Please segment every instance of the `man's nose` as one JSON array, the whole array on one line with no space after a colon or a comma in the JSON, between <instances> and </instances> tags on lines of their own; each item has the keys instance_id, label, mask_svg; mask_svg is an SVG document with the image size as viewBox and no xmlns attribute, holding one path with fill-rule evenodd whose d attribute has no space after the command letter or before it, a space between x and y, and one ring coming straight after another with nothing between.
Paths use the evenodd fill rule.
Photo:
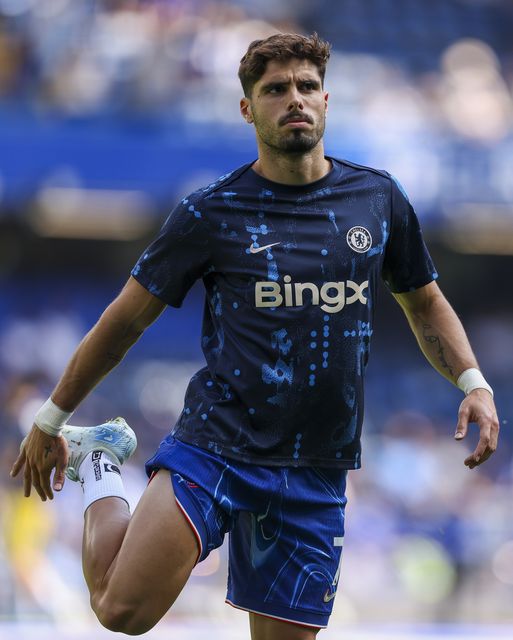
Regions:
<instances>
[{"instance_id":1,"label":"man's nose","mask_svg":"<svg viewBox=\"0 0 513 640\"><path fill-rule=\"evenodd\" d=\"M303 102L301 94L296 87L291 87L290 92L288 106L288 110L291 111L297 109L303 109Z\"/></svg>"}]
</instances>

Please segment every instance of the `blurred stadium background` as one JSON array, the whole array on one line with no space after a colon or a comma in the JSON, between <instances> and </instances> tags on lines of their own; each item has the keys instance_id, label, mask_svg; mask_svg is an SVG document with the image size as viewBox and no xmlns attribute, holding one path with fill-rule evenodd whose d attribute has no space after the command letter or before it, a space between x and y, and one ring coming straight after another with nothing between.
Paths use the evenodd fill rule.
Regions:
<instances>
[{"instance_id":1,"label":"blurred stadium background","mask_svg":"<svg viewBox=\"0 0 513 640\"><path fill-rule=\"evenodd\" d=\"M82 516L80 488L70 483L52 504L22 498L21 483L8 479L8 471L36 409L49 394L74 347L123 284L133 263L179 197L255 156L253 132L239 117L238 61L251 40L279 31L318 32L335 46L326 79L331 99L326 140L328 153L388 170L399 177L415 204L441 277L439 282L466 325L481 364L495 390L502 426L500 448L491 460L473 473L463 466L463 458L476 441L476 429L462 445L452 440L460 394L426 365L392 297L382 290L368 375L363 470L350 474L346 544L341 583L330 628L319 637L361 640L418 637L513 638L512 380L513 366L513 8L509 0L110 0L0 0L0 638L62 638L107 637L91 615L80 563ZM126 483L134 505L146 484L142 465L179 413L186 381L201 361L199 333L203 292L196 286L181 311L169 310L133 349L127 359L75 413L74 423L88 425L122 413L135 428L141 445L134 460L126 465ZM246 616L225 606L226 552L224 547L199 566L169 616L148 637L245 638Z\"/></svg>"}]
</instances>

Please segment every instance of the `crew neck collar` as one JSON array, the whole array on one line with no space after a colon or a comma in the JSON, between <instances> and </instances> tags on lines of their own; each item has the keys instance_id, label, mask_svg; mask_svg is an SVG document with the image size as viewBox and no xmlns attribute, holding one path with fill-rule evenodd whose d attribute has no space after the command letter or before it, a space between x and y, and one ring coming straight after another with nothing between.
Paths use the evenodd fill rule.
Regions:
<instances>
[{"instance_id":1,"label":"crew neck collar","mask_svg":"<svg viewBox=\"0 0 513 640\"><path fill-rule=\"evenodd\" d=\"M253 169L253 165L256 161L255 159L249 166L250 174L256 183L274 192L306 192L318 190L330 186L336 182L340 176L341 172L340 164L333 158L329 156L324 157L331 162L331 169L326 175L319 179L310 183L293 185L272 181L260 175Z\"/></svg>"}]
</instances>

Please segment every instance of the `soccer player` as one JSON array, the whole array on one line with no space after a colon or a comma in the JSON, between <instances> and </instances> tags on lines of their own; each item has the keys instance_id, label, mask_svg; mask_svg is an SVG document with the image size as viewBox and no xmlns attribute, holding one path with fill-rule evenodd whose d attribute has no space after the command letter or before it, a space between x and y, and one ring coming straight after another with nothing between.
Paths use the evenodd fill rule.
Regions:
<instances>
[{"instance_id":1,"label":"soccer player","mask_svg":"<svg viewBox=\"0 0 513 640\"><path fill-rule=\"evenodd\" d=\"M437 275L424 243L414 210L400 185L388 173L324 155L323 138L328 100L323 84L330 46L316 36L281 34L251 43L238 72L244 92L240 105L242 117L255 128L259 158L184 198L166 220L158 236L139 259L125 287L80 344L48 401L43 405L12 469L15 476L24 466L24 492L27 497L33 486L43 501L62 489L65 474L83 486L85 514L83 565L93 609L104 627L129 634L140 634L154 626L174 602L195 566L230 533L228 603L249 612L252 640L311 640L328 622L339 579L344 530L346 471L360 467L360 440L363 412L363 378L369 354L378 279L381 275L402 308L429 363L466 393L459 410L455 439L464 439L470 421L479 424L479 443L464 462L471 470L486 461L496 448L499 427L491 389L480 372L461 323L435 283ZM207 292L201 341L207 364L191 378L180 419L145 466L151 479L132 517L126 503L119 466L135 449L135 435L121 418L96 427L73 427L66 424L75 408L116 364L167 305L179 307L192 284L201 277Z\"/></svg>"}]
</instances>

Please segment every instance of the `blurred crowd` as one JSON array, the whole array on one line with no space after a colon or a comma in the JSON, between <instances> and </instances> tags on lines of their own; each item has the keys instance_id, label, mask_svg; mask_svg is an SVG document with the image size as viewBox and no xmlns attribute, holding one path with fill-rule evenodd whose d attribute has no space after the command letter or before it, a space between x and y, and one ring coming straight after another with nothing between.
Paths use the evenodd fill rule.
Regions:
<instances>
[{"instance_id":1,"label":"blurred crowd","mask_svg":"<svg viewBox=\"0 0 513 640\"><path fill-rule=\"evenodd\" d=\"M151 0L0 0L0 105L30 108L39 113L84 116L101 113L158 115L172 119L178 116L198 122L239 122L237 105L240 92L236 71L249 42L279 31L309 32L315 29L333 42L334 50L327 77L334 107L329 119L341 128L358 112L361 126L379 134L385 118L391 136L438 131L481 142L495 142L511 134L513 119L512 89L513 75L513 49L510 39L513 10L510 3L455 0L410 1L398 0L341 1L334 4L322 0L294 1Z\"/></svg>"},{"instance_id":2,"label":"blurred crowd","mask_svg":"<svg viewBox=\"0 0 513 640\"><path fill-rule=\"evenodd\" d=\"M483 223L476 234L481 241L486 230L508 243L511 237L513 118L513 6L509 0L244 0L0 0L0 135L13 115L61 122L91 118L148 119L210 126L239 124L237 66L250 41L279 31L318 32L335 44L327 76L331 105L329 119L331 147L353 146L362 156L351 159L390 168L406 182L417 204L436 192L466 193L471 186L482 199L503 203L508 232ZM477 441L475 428L462 444L452 441L460 393L428 367L393 315L380 317L368 374L363 470L350 473L344 559L334 618L345 623L367 621L513 622L513 551L511 395L513 340L507 257L492 269L489 257L477 257L472 275L457 265L443 271L465 308L466 324L482 366L495 389L503 434L498 452L483 466L471 472L462 463ZM0 209L0 282L0 619L31 619L61 622L92 619L80 564L82 521L81 489L70 481L51 504L22 497L21 482L9 479L8 472L37 409L48 396L76 344L123 282L112 282L120 255L128 265L138 257L133 244L113 253L111 269L95 272L85 260L79 280L67 261L71 254L107 253L105 246L63 240L49 250L41 237L22 252L25 258L6 268L11 243ZM145 487L143 465L179 415L186 383L201 363L199 337L202 297L196 291L181 312L168 311L72 418L76 424L87 425L122 414L138 433L139 450L123 471L133 507ZM225 617L226 553L224 546L199 566L170 616ZM50 250L61 280L29 253L35 246L39 257ZM452 245L459 235L441 229L439 242ZM476 173L458 173L471 159ZM101 168L107 185L111 167ZM445 155L438 158L436 146L445 147Z\"/></svg>"}]
</instances>

